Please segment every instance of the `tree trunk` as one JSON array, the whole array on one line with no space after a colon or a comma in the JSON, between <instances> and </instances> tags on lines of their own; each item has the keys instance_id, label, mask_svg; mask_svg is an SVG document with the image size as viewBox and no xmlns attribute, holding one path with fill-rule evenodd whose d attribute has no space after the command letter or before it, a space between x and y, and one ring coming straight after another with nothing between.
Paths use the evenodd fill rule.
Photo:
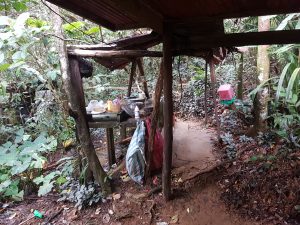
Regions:
<instances>
[{"instance_id":1,"label":"tree trunk","mask_svg":"<svg viewBox=\"0 0 300 225\"><path fill-rule=\"evenodd\" d=\"M237 94L237 99L243 100L243 69L244 53L241 53L239 65L238 71L238 75L237 80L238 78Z\"/></svg>"},{"instance_id":2,"label":"tree trunk","mask_svg":"<svg viewBox=\"0 0 300 225\"><path fill-rule=\"evenodd\" d=\"M268 52L268 45L260 45L262 46L258 46L257 59L258 81L259 84L264 82L269 79L270 67L270 62ZM265 125L264 121L265 121L268 115L268 104L269 92L268 87L264 87L260 92L257 97L257 104L259 104L259 107L255 106L257 107L253 110L258 110L259 117L256 118L256 123L257 127L259 130L264 129L266 125ZM258 20L258 31L260 32L269 31L270 29L270 20L268 19L264 19L263 17L259 17Z\"/></svg>"},{"instance_id":3,"label":"tree trunk","mask_svg":"<svg viewBox=\"0 0 300 225\"><path fill-rule=\"evenodd\" d=\"M172 68L172 40L171 33L166 26L163 36L163 55L164 73L163 82L164 104L163 108L164 120L164 142L163 161L162 182L162 186L164 197L166 201L170 200L172 192L171 189L171 176L172 158L172 154L173 148L172 150L173 138L173 106L172 85L173 81Z\"/></svg>"},{"instance_id":4,"label":"tree trunk","mask_svg":"<svg viewBox=\"0 0 300 225\"><path fill-rule=\"evenodd\" d=\"M66 93L69 102L70 110L74 113L78 131L79 139L82 148L86 156L88 161L89 167L92 171L95 181L101 185L102 190L105 195L111 193L111 189L110 184L106 179L107 177L99 161L90 137L88 124L86 120L85 113L85 106L82 86L80 73L78 61L76 57L71 57L70 64L68 58L65 44L63 39L59 39L57 43L60 60L61 72L64 89ZM54 22L55 26L54 26L57 36L64 37L61 29L62 21L61 17L53 13ZM59 8L53 4L51 7L55 12L59 13ZM70 71L71 68L72 74Z\"/></svg>"}]
</instances>

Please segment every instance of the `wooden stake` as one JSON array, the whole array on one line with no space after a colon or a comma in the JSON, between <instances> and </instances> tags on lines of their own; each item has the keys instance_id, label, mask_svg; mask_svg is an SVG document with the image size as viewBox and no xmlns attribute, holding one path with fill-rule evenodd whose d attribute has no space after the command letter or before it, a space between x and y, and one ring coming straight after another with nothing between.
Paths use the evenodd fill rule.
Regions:
<instances>
[{"instance_id":1,"label":"wooden stake","mask_svg":"<svg viewBox=\"0 0 300 225\"><path fill-rule=\"evenodd\" d=\"M151 98L150 97L147 85L146 77L145 74L142 60L140 57L138 60L137 58L138 69L139 67L140 74L143 80L144 92L146 96L147 99Z\"/></svg>"},{"instance_id":2,"label":"wooden stake","mask_svg":"<svg viewBox=\"0 0 300 225\"><path fill-rule=\"evenodd\" d=\"M213 60L213 58L211 58L209 62L211 78L211 82L213 95L214 107L215 118L217 127L217 133L218 141L220 138L220 123L218 114L216 94L216 81L215 70L215 66Z\"/></svg>"},{"instance_id":3,"label":"wooden stake","mask_svg":"<svg viewBox=\"0 0 300 225\"><path fill-rule=\"evenodd\" d=\"M164 197L166 201L170 200L171 196L171 178L172 156L173 130L173 107L172 84L173 79L172 74L172 41L171 34L166 26L166 29L163 36L163 53L164 75L163 83L164 99L164 108L163 106L164 114L164 144L163 161L162 184Z\"/></svg>"},{"instance_id":4,"label":"wooden stake","mask_svg":"<svg viewBox=\"0 0 300 225\"><path fill-rule=\"evenodd\" d=\"M131 72L130 74L128 88L127 97L130 97L132 88L133 81L136 71L136 67L137 63L135 59L133 62L132 60Z\"/></svg>"}]
</instances>

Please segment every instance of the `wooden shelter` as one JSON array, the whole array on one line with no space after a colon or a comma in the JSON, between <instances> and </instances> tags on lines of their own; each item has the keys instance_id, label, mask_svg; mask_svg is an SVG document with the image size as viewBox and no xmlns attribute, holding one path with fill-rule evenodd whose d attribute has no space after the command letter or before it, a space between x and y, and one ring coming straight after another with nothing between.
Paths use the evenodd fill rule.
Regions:
<instances>
[{"instance_id":1,"label":"wooden shelter","mask_svg":"<svg viewBox=\"0 0 300 225\"><path fill-rule=\"evenodd\" d=\"M176 55L202 56L205 49L209 54L205 57L211 61L213 57L212 48L226 47L267 44L279 44L300 43L300 30L284 31L277 31L242 33L226 34L224 31L223 19L252 16L257 16L300 12L300 0L294 0L188 0L184 1L176 0L64 0L49 0L49 1L114 31L118 30L142 28L151 28L155 33L161 37L163 44L163 66L164 70L163 85L163 91L165 99L164 108L164 138L163 192L166 199L170 199L171 193L171 173L173 132L172 127L173 121L172 76L172 57ZM129 49L122 50L115 54L115 57L120 58L125 56L129 58L134 56L138 57L147 56L158 56L159 52L149 52L145 50L140 50ZM86 52L81 56L91 56L90 52ZM79 55L78 52L74 52L70 51L69 53ZM212 70L213 70L213 64L209 63ZM105 58L105 52L101 55Z\"/></svg>"}]
</instances>

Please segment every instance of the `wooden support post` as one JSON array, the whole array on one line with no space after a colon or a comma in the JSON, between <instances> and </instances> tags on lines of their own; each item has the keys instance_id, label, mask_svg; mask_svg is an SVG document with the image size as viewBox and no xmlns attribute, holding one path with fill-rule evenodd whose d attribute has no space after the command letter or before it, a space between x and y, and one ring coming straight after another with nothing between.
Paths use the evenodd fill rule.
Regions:
<instances>
[{"instance_id":1,"label":"wooden support post","mask_svg":"<svg viewBox=\"0 0 300 225\"><path fill-rule=\"evenodd\" d=\"M139 67L140 74L143 80L144 92L146 96L147 99L151 98L150 97L147 84L146 78L144 70L143 63L141 58L139 58L138 60L137 58L138 69Z\"/></svg>"},{"instance_id":2,"label":"wooden support post","mask_svg":"<svg viewBox=\"0 0 300 225\"><path fill-rule=\"evenodd\" d=\"M172 156L173 132L173 107L172 84L173 79L172 74L172 40L171 33L165 25L166 30L164 31L163 38L163 52L164 74L163 84L164 98L164 108L163 106L164 114L164 142L163 163L162 182L162 186L164 197L166 201L170 200L171 196L171 178Z\"/></svg>"},{"instance_id":3,"label":"wooden support post","mask_svg":"<svg viewBox=\"0 0 300 225\"><path fill-rule=\"evenodd\" d=\"M161 62L160 71L159 78L158 76L157 82L155 88L155 94L153 111L151 117L151 128L149 136L148 145L148 151L146 156L147 160L146 174L146 178L150 175L151 163L152 156L154 143L154 140L157 127L160 110L160 103L161 95L163 87L163 76L164 72L163 67L163 62Z\"/></svg>"},{"instance_id":4,"label":"wooden support post","mask_svg":"<svg viewBox=\"0 0 300 225\"><path fill-rule=\"evenodd\" d=\"M131 72L130 74L128 88L127 97L130 97L131 93L132 86L134 77L136 72L136 67L137 63L135 59L133 62L132 60Z\"/></svg>"},{"instance_id":5,"label":"wooden support post","mask_svg":"<svg viewBox=\"0 0 300 225\"><path fill-rule=\"evenodd\" d=\"M214 111L216 123L217 129L217 135L219 141L220 139L220 123L218 114L216 94L217 90L216 89L216 81L215 70L215 66L213 60L213 58L211 58L209 62L211 78L211 82L213 95L214 107Z\"/></svg>"},{"instance_id":6,"label":"wooden support post","mask_svg":"<svg viewBox=\"0 0 300 225\"><path fill-rule=\"evenodd\" d=\"M207 100L207 90L208 74L208 64L206 60L205 69L205 86L204 95L205 95L204 99L205 115L205 125L207 125L208 119L208 115Z\"/></svg>"},{"instance_id":7,"label":"wooden support post","mask_svg":"<svg viewBox=\"0 0 300 225\"><path fill-rule=\"evenodd\" d=\"M60 37L57 42L58 52L60 60L61 73L64 89L69 102L70 111L74 114L74 118L76 122L79 139L80 143L88 162L88 165L91 171L96 182L100 184L102 191L104 195L111 193L111 189L110 182L106 180L107 176L100 163L97 156L90 136L88 123L86 119L86 114L84 98L82 84L81 76L77 57L72 57L68 58L66 51L66 47L63 38L63 34L61 28L62 20L59 14L59 7L52 7L55 12L57 13L53 14L55 34Z\"/></svg>"},{"instance_id":8,"label":"wooden support post","mask_svg":"<svg viewBox=\"0 0 300 225\"><path fill-rule=\"evenodd\" d=\"M109 167L113 167L111 166L116 163L115 152L114 139L113 128L106 128L107 144L108 155Z\"/></svg>"}]
</instances>

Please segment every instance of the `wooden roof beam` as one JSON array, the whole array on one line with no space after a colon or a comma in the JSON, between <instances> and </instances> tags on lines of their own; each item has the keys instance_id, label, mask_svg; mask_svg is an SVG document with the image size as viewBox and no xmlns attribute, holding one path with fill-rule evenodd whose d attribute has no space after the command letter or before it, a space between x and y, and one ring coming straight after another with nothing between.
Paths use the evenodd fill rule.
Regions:
<instances>
[{"instance_id":1,"label":"wooden roof beam","mask_svg":"<svg viewBox=\"0 0 300 225\"><path fill-rule=\"evenodd\" d=\"M176 46L175 48L176 52L195 49L196 50L200 48L206 49L218 47L233 47L255 45L264 45L283 44L287 44L300 43L300 30L286 30L282 31L276 31L258 32L242 33L224 34L206 35L184 39L178 39L176 42Z\"/></svg>"},{"instance_id":2,"label":"wooden roof beam","mask_svg":"<svg viewBox=\"0 0 300 225\"><path fill-rule=\"evenodd\" d=\"M74 55L82 57L86 57L105 58L109 59L114 58L131 58L150 57L162 57L162 52L157 51L137 50L119 50L113 51L93 50L73 49L68 49L68 54L70 55Z\"/></svg>"}]
</instances>

